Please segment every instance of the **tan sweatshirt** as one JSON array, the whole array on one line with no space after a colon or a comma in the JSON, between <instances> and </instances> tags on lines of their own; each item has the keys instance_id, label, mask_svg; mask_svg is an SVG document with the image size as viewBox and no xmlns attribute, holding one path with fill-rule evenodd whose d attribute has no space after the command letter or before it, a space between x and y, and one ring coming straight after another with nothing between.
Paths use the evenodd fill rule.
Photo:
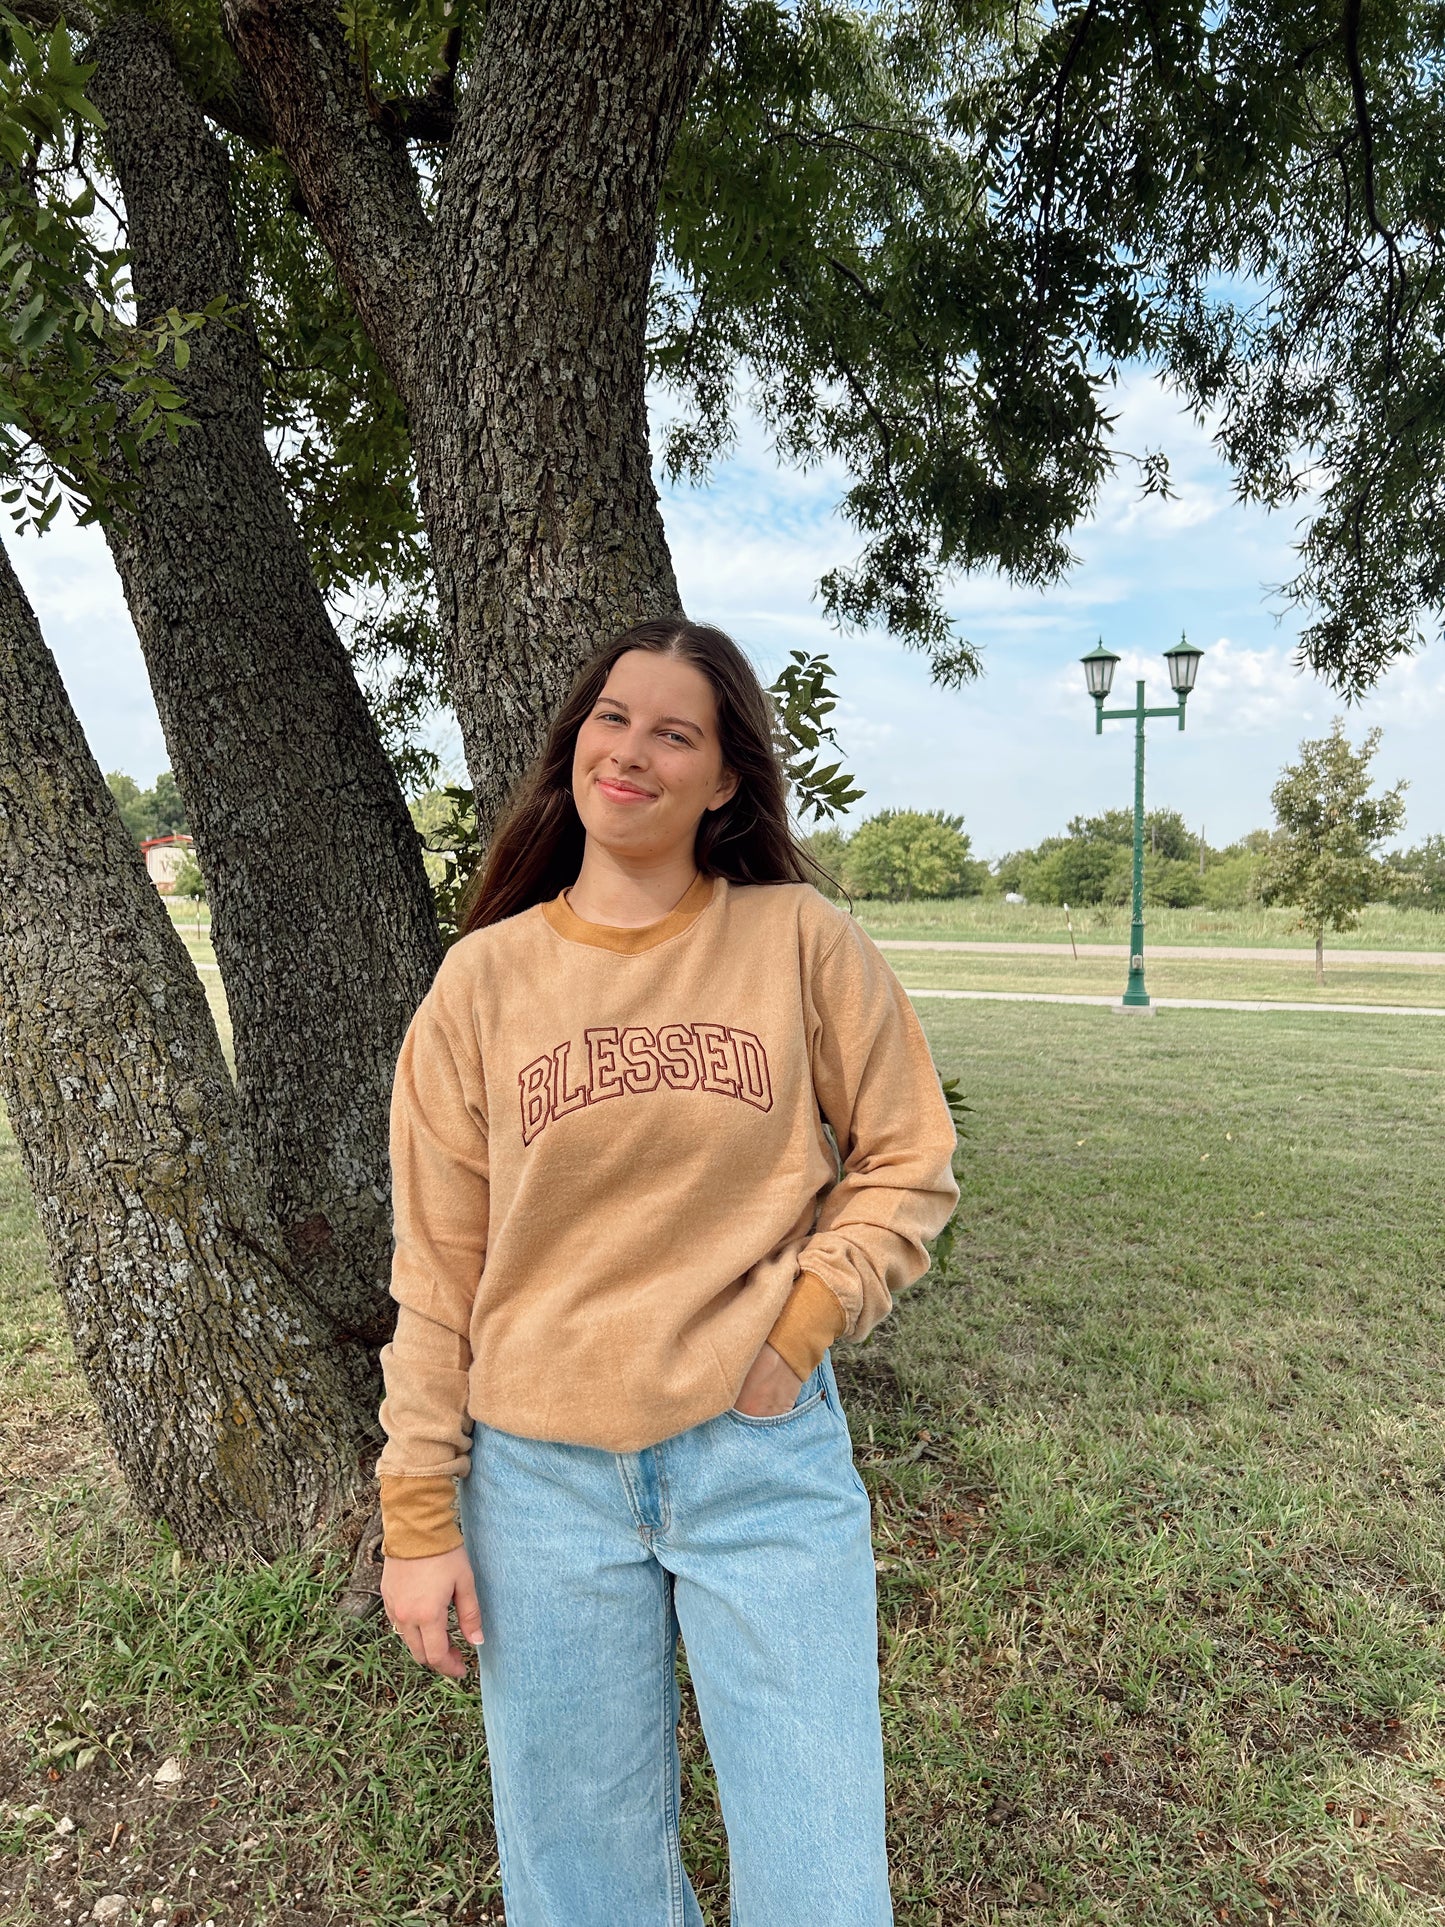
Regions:
<instances>
[{"instance_id":1,"label":"tan sweatshirt","mask_svg":"<svg viewBox=\"0 0 1445 1927\"><path fill-rule=\"evenodd\" d=\"M805 1378L835 1338L861 1339L928 1265L927 1248L956 1205L955 1131L919 1021L895 974L859 924L808 884L740 885L701 876L669 915L640 929L586 923L560 897L455 941L406 1033L397 1064L391 1107L396 1333L382 1350L384 1447L378 1466L387 1556L423 1556L456 1546L455 1476L468 1470L472 1419L525 1436L634 1452L709 1419L731 1406L765 1339Z\"/></svg>"}]
</instances>

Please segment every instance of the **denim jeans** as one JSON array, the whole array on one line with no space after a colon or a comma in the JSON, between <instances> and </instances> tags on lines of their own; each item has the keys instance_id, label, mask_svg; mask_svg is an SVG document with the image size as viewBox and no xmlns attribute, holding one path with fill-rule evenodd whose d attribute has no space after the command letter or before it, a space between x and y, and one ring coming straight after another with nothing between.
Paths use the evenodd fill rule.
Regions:
<instances>
[{"instance_id":1,"label":"denim jeans","mask_svg":"<svg viewBox=\"0 0 1445 1927\"><path fill-rule=\"evenodd\" d=\"M475 1421L469 1474L460 1484L460 1519L481 1605L480 1687L508 1927L700 1927L701 1915L680 1855L675 1652L680 1629L729 1836L733 1927L891 1927L877 1664L876 1591L868 1497L857 1474L830 1358L825 1356L787 1413L758 1419L731 1410L642 1451L627 1453L522 1438Z\"/></svg>"}]
</instances>

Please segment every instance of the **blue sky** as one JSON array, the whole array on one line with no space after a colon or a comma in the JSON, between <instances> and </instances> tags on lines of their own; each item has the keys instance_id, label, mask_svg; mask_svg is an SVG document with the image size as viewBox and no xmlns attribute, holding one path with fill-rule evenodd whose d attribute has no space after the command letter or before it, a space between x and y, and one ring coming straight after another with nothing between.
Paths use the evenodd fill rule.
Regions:
<instances>
[{"instance_id":1,"label":"blue sky","mask_svg":"<svg viewBox=\"0 0 1445 1927\"><path fill-rule=\"evenodd\" d=\"M1445 771L1438 747L1445 718L1445 652L1438 648L1393 669L1368 701L1351 711L1291 661L1298 621L1268 590L1292 574L1293 520L1239 508L1206 436L1155 382L1141 379L1120 389L1117 441L1125 449L1166 448L1178 499L1139 501L1128 463L1102 495L1095 518L1073 538L1081 562L1066 581L1046 592L1020 591L990 576L961 581L950 600L961 629L983 652L985 676L960 692L936 689L922 659L882 634L842 638L822 620L813 591L820 575L857 554L857 539L835 509L843 487L838 471L780 472L757 430L744 431L736 455L706 486L664 490L664 508L685 607L733 632L769 679L795 648L828 653L836 668L838 741L865 794L854 819L886 805L961 812L979 853L992 857L1061 829L1069 816L1131 802L1132 760L1127 724L1110 725L1098 739L1076 659L1100 637L1123 657L1114 687L1131 701L1133 678L1145 675L1151 703L1169 700L1161 652L1184 632L1206 651L1186 730L1150 725L1148 803L1175 807L1218 843L1270 821L1269 788L1303 736L1323 733L1338 712L1355 739L1374 722L1384 730L1376 768L1382 781L1408 778L1406 840L1445 830ZM124 769L146 787L169 761L132 629L103 541L95 531L59 526L41 541L6 538L102 770ZM438 716L426 734L462 777L456 725Z\"/></svg>"}]
</instances>

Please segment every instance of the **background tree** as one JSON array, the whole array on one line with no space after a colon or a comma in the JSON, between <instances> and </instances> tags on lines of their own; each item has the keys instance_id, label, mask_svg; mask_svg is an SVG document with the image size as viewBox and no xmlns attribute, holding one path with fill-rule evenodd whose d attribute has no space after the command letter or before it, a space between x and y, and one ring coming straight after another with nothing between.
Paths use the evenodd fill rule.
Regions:
<instances>
[{"instance_id":1,"label":"background tree","mask_svg":"<svg viewBox=\"0 0 1445 1927\"><path fill-rule=\"evenodd\" d=\"M195 917L195 937L199 942L200 934L199 905L206 897L206 887L203 875L192 854L188 853L172 881L172 896L192 901Z\"/></svg>"},{"instance_id":2,"label":"background tree","mask_svg":"<svg viewBox=\"0 0 1445 1927\"><path fill-rule=\"evenodd\" d=\"M1345 738L1343 718L1336 718L1328 736L1301 742L1298 763L1286 766L1271 794L1279 831L1270 851L1263 882L1264 900L1293 906L1299 912L1297 926L1314 934L1317 983L1324 984L1324 932L1354 929L1364 905L1392 891L1398 879L1376 854L1382 840L1399 828L1404 818L1404 780L1379 795L1370 795L1370 765L1382 733L1371 728L1356 751Z\"/></svg>"},{"instance_id":3,"label":"background tree","mask_svg":"<svg viewBox=\"0 0 1445 1927\"><path fill-rule=\"evenodd\" d=\"M117 771L107 774L105 781L120 810L123 819L137 842L161 835L190 832L183 799L171 771L165 770L159 773L152 787L145 791L126 773Z\"/></svg>"},{"instance_id":4,"label":"background tree","mask_svg":"<svg viewBox=\"0 0 1445 1927\"><path fill-rule=\"evenodd\" d=\"M105 782L128 832L137 844L152 834L151 825L153 818L153 793L141 791L139 784L125 772L113 771L106 774Z\"/></svg>"},{"instance_id":5,"label":"background tree","mask_svg":"<svg viewBox=\"0 0 1445 1927\"><path fill-rule=\"evenodd\" d=\"M1129 901L1132 888L1133 813L1118 809L1069 820L1066 835L1046 838L1035 849L1012 852L996 864L992 881L1000 890L1016 890L1036 903L1117 906ZM1202 836L1190 830L1179 812L1166 808L1145 813L1145 901L1152 906L1187 907L1209 900L1211 868L1224 861L1224 853L1212 850ZM1214 891L1221 907L1246 887L1242 872L1235 871Z\"/></svg>"},{"instance_id":6,"label":"background tree","mask_svg":"<svg viewBox=\"0 0 1445 1927\"><path fill-rule=\"evenodd\" d=\"M1268 830L1256 830L1218 851L1206 850L1202 903L1213 909L1238 909L1262 902L1262 881L1272 837Z\"/></svg>"},{"instance_id":7,"label":"background tree","mask_svg":"<svg viewBox=\"0 0 1445 1927\"><path fill-rule=\"evenodd\" d=\"M969 836L962 829L963 817L934 812L886 809L865 820L848 839L843 852L844 876L848 889L860 896L908 901L916 897L943 897L974 893L986 868L971 861Z\"/></svg>"},{"instance_id":8,"label":"background tree","mask_svg":"<svg viewBox=\"0 0 1445 1927\"><path fill-rule=\"evenodd\" d=\"M1429 835L1411 849L1393 851L1387 862L1398 878L1397 901L1412 907L1445 913L1445 835Z\"/></svg>"},{"instance_id":9,"label":"background tree","mask_svg":"<svg viewBox=\"0 0 1445 1927\"><path fill-rule=\"evenodd\" d=\"M0 353L6 456L18 477L16 511L42 523L61 490L104 526L137 632L208 893L234 1038L236 1128L272 1216L247 1232L286 1260L267 1291L357 1368L327 1374L338 1441L375 1436L377 1353L392 1324L386 1109L398 1042L442 951L416 839L381 739L320 594L267 437L262 345L249 306L225 144L184 83L177 48L157 20L123 12L101 23L81 14L90 59L78 62L60 23L39 42L10 26L8 146L25 143L22 164L0 169L0 214L14 277L26 269L37 313ZM211 1489L183 1505L186 1426L112 1437L139 1505L197 1533L209 1508L238 1505L237 1542L254 1543L240 1491L195 1458L192 1473ZM19 1102L17 1092L39 1067L0 1063L6 1104L29 1169L106 1156L114 1121L82 1100L64 1109ZM185 1238L196 1214L194 1188L164 1156L139 1196L155 1249ZM241 1329L197 1307L188 1341L243 1386L255 1360ZM125 298L126 259L74 209L76 166L125 217L135 308ZM100 1401L102 1413L124 1413L144 1395L145 1347L118 1346L101 1354L118 1381ZM278 1546L311 1530L316 1518L300 1483L276 1491L268 1530ZM49 825L51 843L94 856L93 807L78 784L62 792L77 818ZM52 1270L63 1282L88 1234L72 1219L42 1212ZM92 1041L95 1074L119 1077L144 1041L102 1026ZM34 865L16 875L19 921L54 931L43 905L53 882ZM186 998L195 976L182 951L158 952L154 993ZM300 1450L275 1403L257 1396L254 1422L276 1457ZM135 1272L136 1315L169 1319L163 1274ZM51 972L63 983L79 962L58 934ZM357 1497L369 1468L352 1453L344 1461ZM23 1031L22 1048L48 1050L44 1029ZM7 985L22 964L8 955L0 963Z\"/></svg>"},{"instance_id":10,"label":"background tree","mask_svg":"<svg viewBox=\"0 0 1445 1927\"><path fill-rule=\"evenodd\" d=\"M844 875L848 835L844 829L835 824L827 824L808 833L801 840L808 854L825 874L815 877L815 886L832 900L839 902L843 901ZM838 880L836 886L829 878Z\"/></svg>"}]
</instances>

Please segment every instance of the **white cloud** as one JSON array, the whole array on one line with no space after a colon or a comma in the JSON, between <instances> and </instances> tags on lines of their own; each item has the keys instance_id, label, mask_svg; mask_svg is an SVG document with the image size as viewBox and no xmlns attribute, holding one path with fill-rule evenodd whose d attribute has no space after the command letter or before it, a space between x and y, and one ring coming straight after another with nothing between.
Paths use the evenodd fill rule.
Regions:
<instances>
[{"instance_id":1,"label":"white cloud","mask_svg":"<svg viewBox=\"0 0 1445 1927\"><path fill-rule=\"evenodd\" d=\"M1281 519L1239 504L1202 426L1153 378L1120 384L1116 443L1137 455L1161 445L1169 454L1176 499L1140 498L1136 470L1125 461L1102 490L1097 513L1072 539L1081 561L1068 578L1044 591L1016 587L994 573L953 585L948 603L961 632L982 650L985 678L959 693L934 688L922 660L886 636L840 637L822 621L811 591L821 572L855 557L861 542L834 508L845 479L834 471L800 478L773 470L761 432L745 431L741 466L721 469L706 495L666 492L664 506L686 606L737 630L766 671L792 646L829 654L839 674L839 739L868 794L854 815L906 803L962 811L980 848L994 854L1058 829L1072 814L1128 801L1131 764L1117 725L1098 740L1077 659L1101 636L1122 658L1114 689L1122 707L1142 675L1151 705L1173 700L1161 654L1184 631L1206 651L1185 732L1150 723L1149 801L1172 804L1223 840L1269 820L1269 789L1303 736L1322 733L1343 706L1321 681L1292 661L1298 617L1280 613L1272 588L1292 575L1297 509ZM1438 657L1397 666L1351 722L1382 721L1381 780L1409 774L1415 831L1445 822L1445 777L1428 737L1445 717L1445 663Z\"/></svg>"}]
</instances>

